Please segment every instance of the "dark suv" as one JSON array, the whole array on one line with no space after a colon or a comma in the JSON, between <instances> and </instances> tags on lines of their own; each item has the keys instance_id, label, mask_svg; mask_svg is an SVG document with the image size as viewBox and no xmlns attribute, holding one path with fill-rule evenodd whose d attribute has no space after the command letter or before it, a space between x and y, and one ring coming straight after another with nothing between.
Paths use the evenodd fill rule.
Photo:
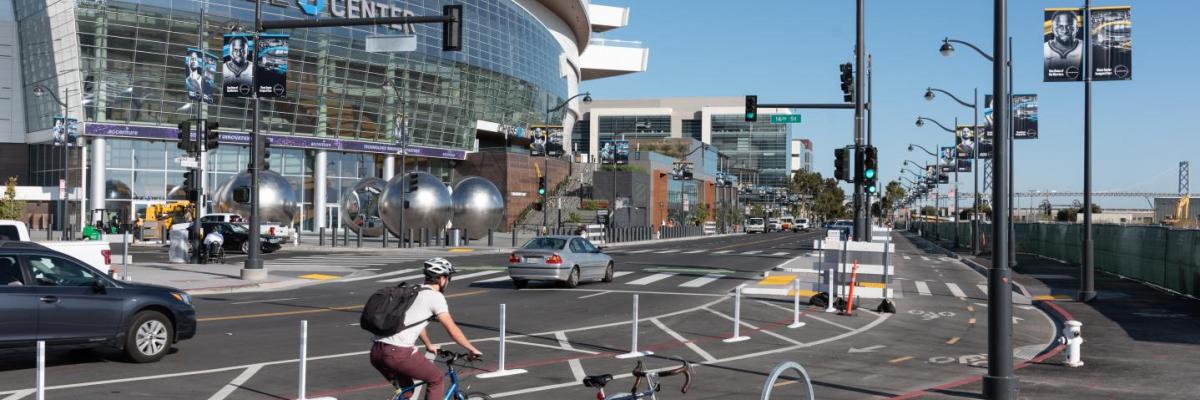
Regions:
<instances>
[{"instance_id":1,"label":"dark suv","mask_svg":"<svg viewBox=\"0 0 1200 400\"><path fill-rule=\"evenodd\" d=\"M166 355L175 342L193 337L196 330L196 319L190 296L180 290L167 287L118 281L105 275L76 259L32 242L0 241L0 347L27 346L41 340L49 345L66 344L104 344L122 349L133 362L154 362Z\"/></svg>"}]
</instances>

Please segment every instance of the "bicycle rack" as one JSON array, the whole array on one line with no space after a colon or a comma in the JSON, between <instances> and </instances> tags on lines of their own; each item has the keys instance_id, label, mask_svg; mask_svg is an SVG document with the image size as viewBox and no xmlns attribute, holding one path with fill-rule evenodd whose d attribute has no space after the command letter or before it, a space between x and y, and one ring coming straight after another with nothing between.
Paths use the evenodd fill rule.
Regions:
<instances>
[{"instance_id":1,"label":"bicycle rack","mask_svg":"<svg viewBox=\"0 0 1200 400\"><path fill-rule=\"evenodd\" d=\"M806 385L809 400L815 400L815 396L809 374L806 371L799 363L789 361L780 364L773 370L764 384L762 392L761 400L769 400L772 389L776 381L786 370L791 369L797 371L804 379Z\"/></svg>"}]
</instances>

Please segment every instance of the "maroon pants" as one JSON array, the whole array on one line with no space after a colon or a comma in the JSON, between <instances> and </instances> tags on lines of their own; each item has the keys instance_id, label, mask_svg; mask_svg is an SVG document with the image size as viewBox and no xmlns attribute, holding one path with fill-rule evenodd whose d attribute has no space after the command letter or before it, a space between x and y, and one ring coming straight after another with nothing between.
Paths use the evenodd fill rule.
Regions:
<instances>
[{"instance_id":1,"label":"maroon pants","mask_svg":"<svg viewBox=\"0 0 1200 400\"><path fill-rule=\"evenodd\" d=\"M409 347L398 347L375 341L370 352L370 362L387 380L393 381L401 387L408 387L414 385L414 379L426 382L427 386L425 399L438 400L443 398L443 383L444 373L431 362L425 358L423 352Z\"/></svg>"}]
</instances>

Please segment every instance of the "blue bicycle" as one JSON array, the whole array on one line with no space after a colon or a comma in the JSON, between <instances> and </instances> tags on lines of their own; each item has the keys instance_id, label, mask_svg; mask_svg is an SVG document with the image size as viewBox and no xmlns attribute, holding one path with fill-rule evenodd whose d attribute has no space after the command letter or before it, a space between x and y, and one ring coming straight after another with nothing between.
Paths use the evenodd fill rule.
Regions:
<instances>
[{"instance_id":1,"label":"blue bicycle","mask_svg":"<svg viewBox=\"0 0 1200 400\"><path fill-rule=\"evenodd\" d=\"M462 360L469 362L477 361L468 353L456 353L446 350L437 350L437 357L442 358L447 367L447 371L448 383L442 400L489 400L493 399L489 395L477 392L471 393L463 393L458 377L458 373L455 368L455 361ZM424 382L406 387L401 387L394 379L392 383L397 389L389 399L392 400L405 400L410 398L415 395L416 389L424 385ZM458 365L469 368L474 368L473 366L467 365Z\"/></svg>"}]
</instances>

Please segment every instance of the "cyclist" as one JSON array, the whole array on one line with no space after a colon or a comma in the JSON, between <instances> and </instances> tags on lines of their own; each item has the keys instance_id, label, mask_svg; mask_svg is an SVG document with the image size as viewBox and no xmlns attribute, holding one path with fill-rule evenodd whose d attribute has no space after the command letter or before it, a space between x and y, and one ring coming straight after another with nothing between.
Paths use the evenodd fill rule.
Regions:
<instances>
[{"instance_id":1,"label":"cyclist","mask_svg":"<svg viewBox=\"0 0 1200 400\"><path fill-rule=\"evenodd\" d=\"M467 349L474 359L483 356L464 335L451 316L444 294L454 272L453 264L442 258L432 258L423 263L424 284L404 316L404 326L411 326L391 336L375 338L370 353L371 364L388 380L399 387L412 386L414 379L428 383L426 399L441 399L443 395L443 372L424 356L415 346L415 341L419 338L429 353L437 354L438 346L431 341L425 328L432 319L441 323L454 342Z\"/></svg>"}]
</instances>

